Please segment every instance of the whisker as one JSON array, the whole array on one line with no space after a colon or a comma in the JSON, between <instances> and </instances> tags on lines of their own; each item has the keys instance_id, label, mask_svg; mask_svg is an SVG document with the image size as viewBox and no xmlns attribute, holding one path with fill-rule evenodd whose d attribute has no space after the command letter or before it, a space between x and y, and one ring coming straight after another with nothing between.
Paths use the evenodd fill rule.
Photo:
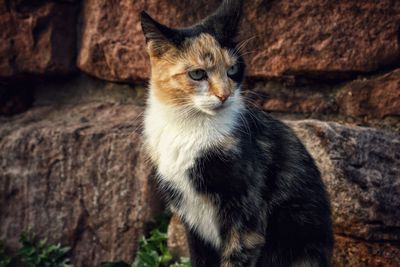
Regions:
<instances>
[{"instance_id":1,"label":"whisker","mask_svg":"<svg viewBox=\"0 0 400 267\"><path fill-rule=\"evenodd\" d=\"M135 134L138 134L138 130L140 129L140 133L139 134L142 132L143 128L143 119L144 111L141 112L137 115L133 121L133 122L138 124L136 126L129 135L129 137L131 137ZM140 121L137 120L141 119L140 120Z\"/></svg>"},{"instance_id":2,"label":"whisker","mask_svg":"<svg viewBox=\"0 0 400 267\"><path fill-rule=\"evenodd\" d=\"M259 50L254 50L250 51L243 53L239 54L242 56L245 56L246 55L255 53L261 51Z\"/></svg>"},{"instance_id":3,"label":"whisker","mask_svg":"<svg viewBox=\"0 0 400 267\"><path fill-rule=\"evenodd\" d=\"M258 34L254 35L242 41L235 47L235 51L240 52L242 51L240 50L248 44L248 43L256 38L260 37L261 35L262 34Z\"/></svg>"}]
</instances>

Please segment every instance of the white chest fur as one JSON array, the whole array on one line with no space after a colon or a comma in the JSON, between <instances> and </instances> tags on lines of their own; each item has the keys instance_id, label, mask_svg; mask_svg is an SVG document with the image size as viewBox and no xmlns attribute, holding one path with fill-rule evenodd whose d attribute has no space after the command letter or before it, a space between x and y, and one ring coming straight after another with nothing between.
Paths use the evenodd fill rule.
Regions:
<instances>
[{"instance_id":1,"label":"white chest fur","mask_svg":"<svg viewBox=\"0 0 400 267\"><path fill-rule=\"evenodd\" d=\"M196 160L205 149L215 147L234 128L237 115L242 106L239 100L237 105L232 105L219 114L211 118L203 116L184 120L184 111L163 105L150 96L148 106L145 117L145 140L153 159L157 164L160 179L164 179L174 186L182 195L182 201L179 206L179 209L175 211L184 221L206 241L218 248L222 245L219 231L218 212L214 205L195 191L187 175L187 171L194 166Z\"/></svg>"}]
</instances>

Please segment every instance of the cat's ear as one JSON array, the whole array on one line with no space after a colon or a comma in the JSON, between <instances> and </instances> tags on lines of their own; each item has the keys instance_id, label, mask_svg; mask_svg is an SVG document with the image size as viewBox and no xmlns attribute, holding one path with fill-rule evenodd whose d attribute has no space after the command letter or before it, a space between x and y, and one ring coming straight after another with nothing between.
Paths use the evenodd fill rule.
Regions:
<instances>
[{"instance_id":1,"label":"cat's ear","mask_svg":"<svg viewBox=\"0 0 400 267\"><path fill-rule=\"evenodd\" d=\"M201 22L202 26L206 28L208 31L212 32L219 42L224 45L231 43L236 36L238 32L241 15L242 14L243 0L223 0L222 4L218 8L215 12Z\"/></svg>"},{"instance_id":2,"label":"cat's ear","mask_svg":"<svg viewBox=\"0 0 400 267\"><path fill-rule=\"evenodd\" d=\"M142 30L144 34L149 51L153 55L160 56L170 49L174 44L174 40L179 36L177 31L166 26L160 23L155 20L143 10L140 15L141 17L141 22Z\"/></svg>"}]
</instances>

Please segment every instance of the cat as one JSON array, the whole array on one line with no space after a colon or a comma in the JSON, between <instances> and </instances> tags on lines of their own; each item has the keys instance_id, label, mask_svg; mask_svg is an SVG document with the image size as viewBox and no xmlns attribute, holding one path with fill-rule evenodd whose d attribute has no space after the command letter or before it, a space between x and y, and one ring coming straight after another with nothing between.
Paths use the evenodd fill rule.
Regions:
<instances>
[{"instance_id":1,"label":"cat","mask_svg":"<svg viewBox=\"0 0 400 267\"><path fill-rule=\"evenodd\" d=\"M192 267L275 267L298 266L310 267L329 266L333 243L329 200L315 163L300 141L285 124L246 103L241 93L241 86L245 72L245 65L236 41L243 2L238 0L224 0L216 11L193 27L174 29L157 22L144 11L141 14L141 23L151 64L151 77L149 83L149 93L144 118L144 142L150 157L157 169L157 181L172 211L178 215L186 226L191 258Z\"/></svg>"}]
</instances>

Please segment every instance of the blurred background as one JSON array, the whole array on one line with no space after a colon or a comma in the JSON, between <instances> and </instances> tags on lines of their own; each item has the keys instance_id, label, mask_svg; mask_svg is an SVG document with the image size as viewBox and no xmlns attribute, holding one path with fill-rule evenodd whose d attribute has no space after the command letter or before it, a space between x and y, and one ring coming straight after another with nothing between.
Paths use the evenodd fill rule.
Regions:
<instances>
[{"instance_id":1,"label":"blurred background","mask_svg":"<svg viewBox=\"0 0 400 267\"><path fill-rule=\"evenodd\" d=\"M144 154L140 137L141 121L150 69L139 22L139 11L146 10L162 23L175 27L189 26L213 11L221 0L57 0L0 0L0 238L3 250L12 255L21 246L18 240L22 232L31 231L39 238L69 246L73 266L99 266L102 261L119 261L132 262L141 235L148 231L149 224L162 210L162 204L150 179L153 171ZM300 137L316 160L331 197L336 244L332 266L400 266L400 0L247 0L239 40L244 41L243 52L248 66L244 92L253 104L286 121ZM176 219L169 226L169 247L174 256L186 255L184 233Z\"/></svg>"}]
</instances>

